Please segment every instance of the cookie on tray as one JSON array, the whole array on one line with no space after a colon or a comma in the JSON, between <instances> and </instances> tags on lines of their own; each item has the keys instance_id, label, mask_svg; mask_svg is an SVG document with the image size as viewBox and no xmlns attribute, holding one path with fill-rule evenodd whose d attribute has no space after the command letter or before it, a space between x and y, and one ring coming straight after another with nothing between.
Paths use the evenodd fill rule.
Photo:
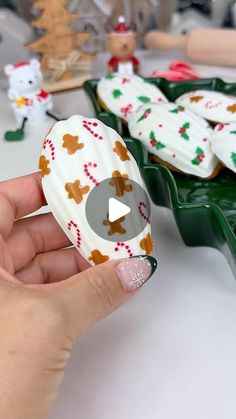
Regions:
<instances>
[{"instance_id":1,"label":"cookie on tray","mask_svg":"<svg viewBox=\"0 0 236 419\"><path fill-rule=\"evenodd\" d=\"M212 136L212 129L205 120L186 110L182 107L172 103L161 103L157 104L145 104L134 114L130 117L128 126L131 136L141 140L146 149L151 153L155 161L163 163L170 168L188 174L203 178L214 177L218 172L220 167L219 162L211 150L209 138Z\"/></svg>"},{"instance_id":2,"label":"cookie on tray","mask_svg":"<svg viewBox=\"0 0 236 419\"><path fill-rule=\"evenodd\" d=\"M211 140L212 146L212 150L219 159L224 165L235 173L236 173L236 122L234 123L230 123L220 124L216 126L212 135Z\"/></svg>"},{"instance_id":3,"label":"cookie on tray","mask_svg":"<svg viewBox=\"0 0 236 419\"><path fill-rule=\"evenodd\" d=\"M187 109L215 124L220 123L231 122L236 121L236 97L229 96L225 94L215 91L202 90L199 90L186 93L177 98L176 103L181 106L183 106Z\"/></svg>"},{"instance_id":4,"label":"cookie on tray","mask_svg":"<svg viewBox=\"0 0 236 419\"><path fill-rule=\"evenodd\" d=\"M167 99L160 89L153 84L147 82L142 78L136 75L128 76L124 76L117 74L109 74L101 79L98 83L97 88L97 93L98 99L103 109L113 113L127 122L129 118L142 104L146 104L150 102L158 103L159 102L167 102Z\"/></svg>"}]
</instances>

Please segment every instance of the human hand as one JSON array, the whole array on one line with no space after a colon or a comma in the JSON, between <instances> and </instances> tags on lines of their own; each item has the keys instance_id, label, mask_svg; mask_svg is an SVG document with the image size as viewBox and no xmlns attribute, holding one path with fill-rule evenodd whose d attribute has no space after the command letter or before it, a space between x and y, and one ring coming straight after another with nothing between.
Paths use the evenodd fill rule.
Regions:
<instances>
[{"instance_id":1,"label":"human hand","mask_svg":"<svg viewBox=\"0 0 236 419\"><path fill-rule=\"evenodd\" d=\"M137 257L127 260L111 261L91 268L74 247L64 249L71 244L50 213L23 218L46 204L41 185L39 173L9 181L0 183L0 360L0 409L2 417L10 419L45 419L56 396L73 343L90 325L108 314L130 298L145 281L149 278L156 268L156 260L151 257Z\"/></svg>"}]
</instances>

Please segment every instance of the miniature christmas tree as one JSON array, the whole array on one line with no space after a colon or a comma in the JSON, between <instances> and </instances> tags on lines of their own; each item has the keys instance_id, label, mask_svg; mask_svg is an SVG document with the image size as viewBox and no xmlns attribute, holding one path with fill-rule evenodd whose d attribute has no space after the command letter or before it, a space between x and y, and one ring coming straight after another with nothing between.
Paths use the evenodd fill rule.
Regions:
<instances>
[{"instance_id":1,"label":"miniature christmas tree","mask_svg":"<svg viewBox=\"0 0 236 419\"><path fill-rule=\"evenodd\" d=\"M95 56L86 54L80 51L80 46L86 42L90 36L90 34L86 32L77 33L70 27L70 23L74 20L78 18L78 15L70 13L66 8L68 0L37 0L34 4L35 8L42 10L43 12L39 18L32 22L33 27L46 31L42 36L31 43L27 45L28 48L41 54L41 67L45 72L56 71L57 75L56 79L61 80L70 79L72 76L72 66L75 65L79 68L84 64L91 62Z\"/></svg>"}]
</instances>

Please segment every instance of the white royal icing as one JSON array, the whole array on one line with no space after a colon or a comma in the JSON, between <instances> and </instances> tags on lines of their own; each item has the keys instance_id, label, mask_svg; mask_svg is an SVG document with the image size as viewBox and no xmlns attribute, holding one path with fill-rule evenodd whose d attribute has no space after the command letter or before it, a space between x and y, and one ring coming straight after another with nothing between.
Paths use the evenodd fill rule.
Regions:
<instances>
[{"instance_id":1,"label":"white royal icing","mask_svg":"<svg viewBox=\"0 0 236 419\"><path fill-rule=\"evenodd\" d=\"M136 75L124 76L116 74L112 74L102 78L98 83L97 90L98 97L99 97L109 110L117 116L127 121L132 113L136 111L144 102L167 102L167 99L158 87L152 84L147 82L142 78Z\"/></svg>"},{"instance_id":2,"label":"white royal icing","mask_svg":"<svg viewBox=\"0 0 236 419\"><path fill-rule=\"evenodd\" d=\"M231 122L236 121L236 97L229 96L216 91L198 90L197 91L189 92L179 97L176 101L177 104L181 105L195 113L200 116L210 121L218 123Z\"/></svg>"},{"instance_id":3,"label":"white royal icing","mask_svg":"<svg viewBox=\"0 0 236 419\"><path fill-rule=\"evenodd\" d=\"M205 120L175 104L169 103L163 103L161 104L147 104L142 106L129 120L129 130L132 136L141 140L148 151L183 172L205 178L211 176L218 162L217 158L213 154L210 148L209 136L211 136L212 130Z\"/></svg>"},{"instance_id":4,"label":"white royal icing","mask_svg":"<svg viewBox=\"0 0 236 419\"><path fill-rule=\"evenodd\" d=\"M220 124L216 126L212 135L211 140L212 146L212 150L216 155L223 163L227 167L236 173L236 122L233 123Z\"/></svg>"},{"instance_id":5,"label":"white royal icing","mask_svg":"<svg viewBox=\"0 0 236 419\"><path fill-rule=\"evenodd\" d=\"M148 223L142 232L136 237L122 244L122 234L119 242L115 243L104 239L97 235L91 228L86 217L85 208L89 193L94 188L102 181L112 177L112 173L116 170L122 175L127 174L129 178L144 187L142 179L136 162L133 157L128 151L123 140L115 131L96 119L75 115L67 120L56 123L45 139L39 165L41 169L43 189L49 206L57 221L67 235L82 255L92 264L95 262L91 259L91 252L96 249L100 251L103 256L107 256L111 259L123 258L134 255L146 254L140 245L141 240L146 239L151 232L150 222ZM80 187L89 186L89 191L84 190L82 201L78 203L74 197L69 199L67 185L75 182L76 180L80 180ZM113 150L117 145L117 141L125 148L126 158L123 162L120 155ZM105 220L107 216L107 209L104 215ZM71 146L71 139L73 144L78 146Z\"/></svg>"}]
</instances>

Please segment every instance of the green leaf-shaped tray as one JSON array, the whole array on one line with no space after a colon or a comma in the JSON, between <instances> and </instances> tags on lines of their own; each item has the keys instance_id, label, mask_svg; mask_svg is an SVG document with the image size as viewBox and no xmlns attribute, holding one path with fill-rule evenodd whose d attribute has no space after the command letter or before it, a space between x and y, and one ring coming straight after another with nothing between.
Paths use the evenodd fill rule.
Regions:
<instances>
[{"instance_id":1,"label":"green leaf-shaped tray","mask_svg":"<svg viewBox=\"0 0 236 419\"><path fill-rule=\"evenodd\" d=\"M142 175L152 200L157 205L164 206L172 209L180 233L186 245L193 246L209 246L219 249L226 257L236 277L236 176L230 171L225 169L213 180L203 180L179 173L172 172L162 165L151 163L147 153L139 140L127 137L125 141L128 148L138 163ZM191 81L173 83L162 79L146 79L160 88L172 102L180 95L189 91L200 89L215 90L236 96L236 83L228 84L219 79L202 79ZM108 125L119 131L121 135L128 135L128 130L114 114L102 110L97 99L96 90L98 80L89 80L84 83L84 88L90 97L97 117Z\"/></svg>"}]
</instances>

